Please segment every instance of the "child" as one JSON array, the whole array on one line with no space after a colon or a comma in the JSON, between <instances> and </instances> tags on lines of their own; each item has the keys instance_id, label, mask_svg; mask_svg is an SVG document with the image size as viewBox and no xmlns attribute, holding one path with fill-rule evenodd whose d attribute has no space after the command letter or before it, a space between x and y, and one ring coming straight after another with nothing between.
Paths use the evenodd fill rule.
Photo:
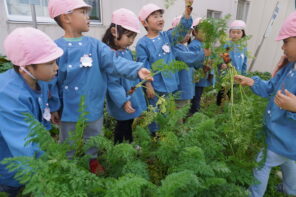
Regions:
<instances>
[{"instance_id":1,"label":"child","mask_svg":"<svg viewBox=\"0 0 296 197\"><path fill-rule=\"evenodd\" d=\"M143 111L147 109L146 102L142 88L138 88L132 93L128 92L141 81L137 80L130 80L119 77L108 75L108 89L107 100L108 110L111 115L117 120L117 123L114 134L114 143L121 143L125 140L131 143L133 141L132 130L132 126L134 118L139 117ZM139 21L137 17L134 13L127 9L122 8L113 12L112 17L112 22L110 26L107 30L103 38L103 42L110 46L111 48L115 50L117 55L132 61L133 57L131 51L127 48L133 44L135 38L140 31L140 25Z\"/></svg>"},{"instance_id":2,"label":"child","mask_svg":"<svg viewBox=\"0 0 296 197\"><path fill-rule=\"evenodd\" d=\"M189 101L193 98L194 94L194 90L193 75L194 68L193 67L197 65L203 61L204 53L199 50L190 50L186 43L190 42L191 30L190 30L184 39L179 43L172 47L176 60L182 61L186 63L186 64L191 67L187 70L182 70L178 72L179 81L178 90L180 94L176 100L177 107L180 108L184 107L185 105L189 104ZM180 22L182 16L180 16L175 18L172 24L172 27L175 28Z\"/></svg>"},{"instance_id":3,"label":"child","mask_svg":"<svg viewBox=\"0 0 296 197\"><path fill-rule=\"evenodd\" d=\"M225 47L230 49L229 54L232 61L232 65L235 67L238 72L242 74L246 74L247 70L247 65L248 59L247 48L243 46L241 46L238 42L243 38L246 36L245 30L246 26L245 22L241 20L236 20L231 23L230 28L229 35L231 40L230 41ZM225 67L225 65L222 66Z\"/></svg>"},{"instance_id":4,"label":"child","mask_svg":"<svg viewBox=\"0 0 296 197\"><path fill-rule=\"evenodd\" d=\"M202 67L205 77L200 79L197 80L199 80L195 85L195 93L193 98L191 101L191 105L190 114L194 114L195 112L199 111L201 98L203 91L204 87L208 87L209 86L213 83L214 75L213 71L211 71L211 68L207 65L203 65L205 57L210 56L210 53L208 49L203 49L203 44L202 44L204 37L203 39L203 34L198 28L199 23L201 22L201 18L196 18L192 26L193 31L192 33L195 39L189 44L189 49L191 50L198 51L199 55L199 60L200 58L199 64L195 65L195 69L199 69Z\"/></svg>"},{"instance_id":5,"label":"child","mask_svg":"<svg viewBox=\"0 0 296 197\"><path fill-rule=\"evenodd\" d=\"M247 65L248 59L247 48L242 46L239 42L240 40L246 36L245 30L246 26L245 22L241 20L236 20L231 23L229 33L230 40L228 44L225 45L225 47L230 56L232 65L235 67L238 73L245 75L247 71ZM225 95L224 89L222 88L218 93L216 102L218 106L220 106ZM220 69L223 70L227 69L227 65L225 64L221 64ZM227 92L228 96L230 96L230 92Z\"/></svg>"},{"instance_id":6,"label":"child","mask_svg":"<svg viewBox=\"0 0 296 197\"><path fill-rule=\"evenodd\" d=\"M61 113L61 122L60 141L63 142L68 138L68 132L74 130L80 114L78 111L81 96L85 96L86 111L90 113L86 116L88 123L84 135L85 141L91 137L99 135L102 127L105 95L107 90L107 73L119 74L127 78L136 79L138 74L143 79L150 75L150 71L142 67L142 63L133 62L116 56L114 52L105 44L93 38L85 36L81 33L89 31L89 18L88 13L91 7L82 0L50 0L48 5L50 17L54 19L65 32L64 36L55 42L64 50L64 54L57 62L60 67L57 80L57 84L62 105L61 109L55 106L51 107L54 112L54 122L58 123L59 118L58 109ZM102 172L102 168L97 160L97 149L92 148L86 152L93 158L90 161L90 171L94 173L98 173Z\"/></svg>"},{"instance_id":7,"label":"child","mask_svg":"<svg viewBox=\"0 0 296 197\"><path fill-rule=\"evenodd\" d=\"M31 28L18 28L8 35L4 42L4 49L7 56L14 65L14 69L9 70L4 73L0 74L0 79L2 84L0 90L0 123L1 127L0 132L0 162L6 158L22 156L29 156L33 157L41 154L39 147L35 144L29 144L25 146L26 138L30 131L29 123L25 122L26 117L24 113L29 114L42 123L46 128L50 129L50 114L48 102L49 89L44 81L50 81L56 75L58 68L55 60L64 53L49 37L39 30ZM6 169L6 165L0 164L0 192L5 192L12 196L16 196L21 187L20 183L14 179L15 172L10 172Z\"/></svg>"},{"instance_id":8,"label":"child","mask_svg":"<svg viewBox=\"0 0 296 197\"><path fill-rule=\"evenodd\" d=\"M181 20L180 24L172 31L162 32L164 26L164 22L163 17L164 10L154 4L150 4L143 6L139 13L139 18L143 25L147 31L147 35L146 35L139 40L136 47L137 56L137 60L144 63L145 67L151 70L152 64L158 60L163 59L165 63L170 64L175 58L171 49L172 46L179 42L178 39L183 39L189 30L192 24L192 20L190 16L192 11L192 6L193 0L185 0L186 6L184 15ZM173 93L178 90L178 84L179 82L177 73L173 73L165 72L166 73L161 73L154 76L154 83L149 83L151 82L146 83L146 93L149 100L149 104L155 106L158 99L156 94L161 96ZM154 122L153 124L149 126L150 131L153 136L158 129L157 126Z\"/></svg>"},{"instance_id":9,"label":"child","mask_svg":"<svg viewBox=\"0 0 296 197\"><path fill-rule=\"evenodd\" d=\"M283 174L283 191L290 195L296 195L296 148L295 144L296 140L296 87L295 83L296 77L296 69L295 65L296 59L296 12L293 12L284 23L277 38L278 41L283 39L283 44L282 48L289 62L274 77L268 81L265 81L257 77L250 78L239 75L235 76L235 80L242 85L250 86L254 93L263 97L269 98L269 103L266 110L265 119L265 125L267 149L267 157L265 161L264 166L254 170L254 177L261 183L252 185L250 188L251 195L254 197L260 197L264 195L267 185L270 172L272 167L281 166ZM261 152L257 159L259 161L263 159L263 153Z\"/></svg>"}]
</instances>

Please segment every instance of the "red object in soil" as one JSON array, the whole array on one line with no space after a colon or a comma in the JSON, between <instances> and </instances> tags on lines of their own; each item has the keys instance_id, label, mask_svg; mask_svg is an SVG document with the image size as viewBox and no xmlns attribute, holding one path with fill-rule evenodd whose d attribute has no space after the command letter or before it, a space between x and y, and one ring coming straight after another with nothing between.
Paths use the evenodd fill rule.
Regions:
<instances>
[{"instance_id":1,"label":"red object in soil","mask_svg":"<svg viewBox=\"0 0 296 197\"><path fill-rule=\"evenodd\" d=\"M97 175L101 175L104 174L105 170L104 168L97 159L91 159L89 162L89 164L90 172Z\"/></svg>"},{"instance_id":2,"label":"red object in soil","mask_svg":"<svg viewBox=\"0 0 296 197\"><path fill-rule=\"evenodd\" d=\"M224 61L224 63L228 64L229 62L230 64L231 60L229 53L224 53L223 52L222 57Z\"/></svg>"}]
</instances>

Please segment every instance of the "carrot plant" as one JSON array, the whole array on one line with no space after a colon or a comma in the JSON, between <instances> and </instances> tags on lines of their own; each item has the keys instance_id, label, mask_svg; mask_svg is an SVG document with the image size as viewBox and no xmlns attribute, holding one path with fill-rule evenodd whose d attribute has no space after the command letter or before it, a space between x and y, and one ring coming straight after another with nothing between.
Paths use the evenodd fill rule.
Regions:
<instances>
[{"instance_id":1,"label":"carrot plant","mask_svg":"<svg viewBox=\"0 0 296 197\"><path fill-rule=\"evenodd\" d=\"M188 65L185 63L181 61L174 60L168 64L164 62L164 60L163 59L159 59L151 65L152 69L151 71L151 75L152 77L154 76L162 73L163 74L169 76L173 73L175 73L181 70L188 69ZM137 88L141 88L141 87L145 88L144 84L149 80L143 80L131 88L128 92L128 95L132 95L135 91Z\"/></svg>"},{"instance_id":2,"label":"carrot plant","mask_svg":"<svg viewBox=\"0 0 296 197\"><path fill-rule=\"evenodd\" d=\"M204 65L210 65L214 70L218 80L216 87L223 89L225 95L230 91L230 117L233 127L234 125L235 117L235 113L244 113L244 111L239 110L235 112L234 101L234 93L235 89L238 90L240 96L241 102L244 102L246 106L251 104L245 92L245 88L239 85L238 84L238 88L235 88L234 79L235 75L239 74L235 68L232 64L229 55L229 51L233 50L237 47L237 50L243 50L246 48L247 42L251 37L250 36L246 36L238 41L234 42L230 42L228 35L228 27L227 25L231 15L226 15L225 17L220 19L210 18L205 19L197 26L198 30L203 34L204 40L203 44L205 48L210 49L213 54L205 59ZM194 76L199 79L203 77L204 73L202 69L199 69ZM225 64L227 65L227 69L223 70L220 70L220 65Z\"/></svg>"},{"instance_id":3,"label":"carrot plant","mask_svg":"<svg viewBox=\"0 0 296 197\"><path fill-rule=\"evenodd\" d=\"M234 98L238 100L234 105L235 108L246 112L241 114L235 114L235 127L229 124L229 109L226 104L223 112L213 105L200 113L196 113L182 124L178 123L181 118L186 116L189 106L176 110L173 97L161 98L160 104L165 106L165 110L156 113L155 121L159 124L160 128L157 138L151 137L147 127L140 124L135 124L134 135L134 140L132 144L124 143L114 145L113 140L102 136L96 136L89 139L85 143L81 143L81 134L85 125L85 117L86 113L82 113L78 122L78 126L72 135L73 142L79 146L74 147L64 143L59 144L51 138L49 133L37 121L30 117L28 120L31 124L32 132L28 139L30 143L38 143L43 153L39 158L19 157L6 159L4 163L8 164L10 170L18 170L16 177L21 183L26 184L24 193L33 196L47 196L52 197L59 196L138 197L146 196L153 197L183 197L205 197L209 196L228 197L247 196L248 186L254 182L252 175L252 169L256 166L255 159L256 154L263 145L264 137L259 135L262 125L262 114L266 101L246 91L247 95L252 102L248 106L241 102L239 92L234 92ZM98 158L105 168L105 174L98 177L88 171L88 162L89 156L81 154L91 147L97 147L99 151ZM67 153L74 148L80 153L69 160ZM266 196L270 197L276 193L271 188Z\"/></svg>"},{"instance_id":4,"label":"carrot plant","mask_svg":"<svg viewBox=\"0 0 296 197\"><path fill-rule=\"evenodd\" d=\"M9 69L12 68L12 63L8 60L7 60L5 56L0 56L0 73L3 72L4 72Z\"/></svg>"},{"instance_id":5,"label":"carrot plant","mask_svg":"<svg viewBox=\"0 0 296 197\"><path fill-rule=\"evenodd\" d=\"M167 9L174 4L176 0L165 0L165 8Z\"/></svg>"}]
</instances>

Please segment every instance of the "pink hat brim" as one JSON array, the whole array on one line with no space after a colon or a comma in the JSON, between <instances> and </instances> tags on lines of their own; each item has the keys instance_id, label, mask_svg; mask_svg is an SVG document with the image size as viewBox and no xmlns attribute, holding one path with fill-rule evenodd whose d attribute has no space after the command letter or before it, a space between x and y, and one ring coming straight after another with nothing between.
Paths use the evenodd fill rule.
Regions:
<instances>
[{"instance_id":1,"label":"pink hat brim","mask_svg":"<svg viewBox=\"0 0 296 197\"><path fill-rule=\"evenodd\" d=\"M285 39L289 38L289 36L277 36L275 40L277 41L281 41Z\"/></svg>"},{"instance_id":2,"label":"pink hat brim","mask_svg":"<svg viewBox=\"0 0 296 197\"><path fill-rule=\"evenodd\" d=\"M41 64L49 62L57 59L63 55L64 51L60 48L59 47L49 56L47 56L43 58L37 60L31 63L32 64Z\"/></svg>"},{"instance_id":3,"label":"pink hat brim","mask_svg":"<svg viewBox=\"0 0 296 197\"><path fill-rule=\"evenodd\" d=\"M140 31L136 29L125 25L121 25L122 27L126 29L136 33L140 33Z\"/></svg>"}]
</instances>

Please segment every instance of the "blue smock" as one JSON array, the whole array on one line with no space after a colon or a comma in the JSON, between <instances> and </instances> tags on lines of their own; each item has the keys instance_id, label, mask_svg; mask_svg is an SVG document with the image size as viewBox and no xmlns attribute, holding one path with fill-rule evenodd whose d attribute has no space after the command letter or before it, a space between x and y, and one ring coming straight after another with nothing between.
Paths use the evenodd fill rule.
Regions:
<instances>
[{"instance_id":1,"label":"blue smock","mask_svg":"<svg viewBox=\"0 0 296 197\"><path fill-rule=\"evenodd\" d=\"M180 93L179 98L176 99L178 100L188 100L193 98L195 90L195 83L193 82L194 66L198 65L199 63L203 61L203 58L201 54L204 51L200 50L190 50L186 45L182 44L178 44L173 47L173 51L175 55L176 59L176 60L185 62L189 67L188 70L182 70L178 72L179 79L178 92Z\"/></svg>"},{"instance_id":2,"label":"blue smock","mask_svg":"<svg viewBox=\"0 0 296 197\"><path fill-rule=\"evenodd\" d=\"M276 76L268 81L263 80L258 77L253 77L255 83L251 88L254 93L262 97L269 98L269 102L266 109L264 121L265 122L266 140L268 149L278 154L286 157L293 160L296 160L296 113L285 110L282 109L275 104L274 101L275 96L278 90L282 90L286 89L293 94L296 95L296 71L295 62L286 64L276 75Z\"/></svg>"},{"instance_id":3,"label":"blue smock","mask_svg":"<svg viewBox=\"0 0 296 197\"><path fill-rule=\"evenodd\" d=\"M246 74L247 70L248 54L247 48L246 47L242 48L240 45L235 43L231 41L229 41L229 43L225 45L225 48L230 47L231 49L229 52L229 56L230 54L232 64L240 74Z\"/></svg>"},{"instance_id":4,"label":"blue smock","mask_svg":"<svg viewBox=\"0 0 296 197\"><path fill-rule=\"evenodd\" d=\"M48 129L50 128L50 122L44 119L43 116L44 111L48 106L48 99L49 93L47 83L39 81L40 91L35 91L31 89L21 76L12 69L0 74L1 87L0 88L0 129L0 162L5 158L8 158L22 156L27 156L31 157L40 155L42 153L37 145L32 143L25 146L26 138L30 131L29 124L25 120L26 116L22 113L30 114ZM4 185L14 187L18 187L22 185L12 177L16 174L13 172L8 172L4 164L0 164L0 185Z\"/></svg>"},{"instance_id":5,"label":"blue smock","mask_svg":"<svg viewBox=\"0 0 296 197\"><path fill-rule=\"evenodd\" d=\"M136 48L137 57L137 61L143 62L145 67L150 70L152 69L152 64L158 60L163 59L166 64L170 64L175 58L173 53L171 47L177 43L178 43L180 38L184 38L191 27L192 23L192 18L188 19L182 16L180 23L177 27L172 30L161 32L159 34L156 38L151 39L146 36L142 37L138 42ZM179 81L178 77L178 73L166 72L162 72L154 76L154 80L152 84L156 92L159 92L165 94L171 93L177 90L178 88Z\"/></svg>"},{"instance_id":6,"label":"blue smock","mask_svg":"<svg viewBox=\"0 0 296 197\"><path fill-rule=\"evenodd\" d=\"M140 81L139 79L135 80L130 80L110 75L107 75L108 79L107 105L107 109L111 116L118 120L128 120L133 119L140 116L147 108L146 101L144 95L143 89L141 87L136 89L132 95L128 95L129 90L133 87L137 85ZM130 50L126 49L127 50L122 50L116 51L117 55L129 60L133 60L132 54ZM127 113L124 109L124 104L128 101L130 101L135 111L134 113Z\"/></svg>"},{"instance_id":7,"label":"blue smock","mask_svg":"<svg viewBox=\"0 0 296 197\"><path fill-rule=\"evenodd\" d=\"M107 89L107 73L112 74L119 75L126 78L133 79L137 79L137 72L143 67L142 63L133 62L120 57L117 57L114 51L110 49L107 45L100 41L91 37L83 36L80 41L70 41L63 38L56 40L57 45L64 50L64 54L57 61L59 68L57 80L57 84L62 107L61 109L62 113L61 118L62 122L77 122L80 114L80 112L78 112L81 96L85 96L86 111L90 113L86 117L88 122L92 122L98 120L103 116L104 102ZM54 110L58 108L53 105Z\"/></svg>"},{"instance_id":8,"label":"blue smock","mask_svg":"<svg viewBox=\"0 0 296 197\"><path fill-rule=\"evenodd\" d=\"M203 67L203 63L205 59L203 47L203 43L201 41L194 39L189 45L189 49L191 50L200 51L199 53L200 59L199 63L194 67L197 69L202 69ZM195 86L200 87L206 87L210 86L214 83L214 70L212 69L211 71L207 72L205 77L200 79L198 83L195 83ZM210 79L210 75L213 75L211 78Z\"/></svg>"}]
</instances>

